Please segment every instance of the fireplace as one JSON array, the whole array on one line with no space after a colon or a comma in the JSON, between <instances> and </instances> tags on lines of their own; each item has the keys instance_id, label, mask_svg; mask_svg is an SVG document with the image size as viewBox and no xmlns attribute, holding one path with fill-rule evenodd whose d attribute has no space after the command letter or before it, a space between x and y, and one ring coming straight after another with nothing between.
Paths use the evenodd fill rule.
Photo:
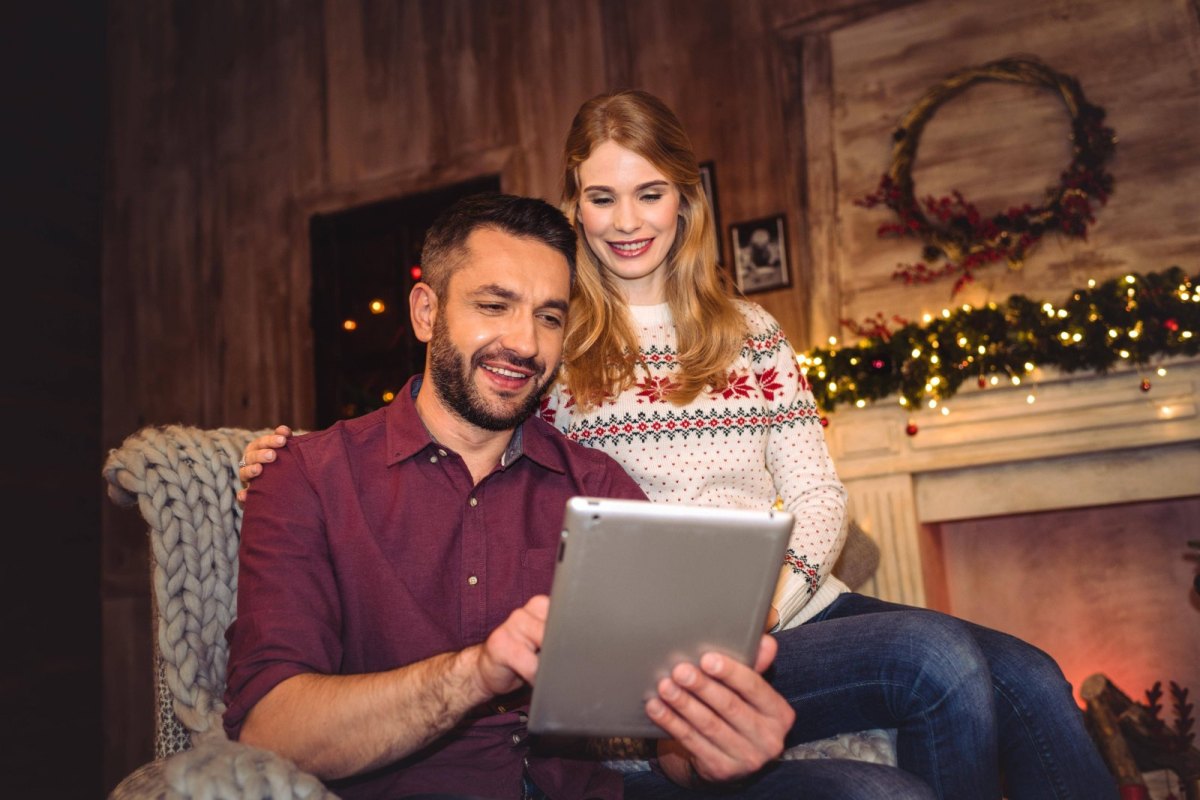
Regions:
<instances>
[{"instance_id":1,"label":"fireplace","mask_svg":"<svg viewBox=\"0 0 1200 800\"><path fill-rule=\"evenodd\" d=\"M882 598L937 609L1018 635L1052 653L1076 689L1087 675L1101 671L1137 700L1155 680L1175 680L1200 696L1200 600L1191 589L1196 563L1185 543L1200 536L1200 358L1167 361L1165 369L1121 370L1102 376L1029 373L1020 383L962 391L941 408L912 413L891 403L834 413L826 433L838 470L850 493L850 513L879 544L883 555L877 576L864 590ZM913 436L905 431L909 419L919 427Z\"/></svg>"}]
</instances>

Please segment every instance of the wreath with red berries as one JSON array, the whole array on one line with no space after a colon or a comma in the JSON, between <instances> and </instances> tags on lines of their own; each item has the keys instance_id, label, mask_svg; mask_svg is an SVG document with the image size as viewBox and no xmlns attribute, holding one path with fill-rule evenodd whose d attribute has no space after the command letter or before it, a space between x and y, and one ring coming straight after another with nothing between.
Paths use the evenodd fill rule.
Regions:
<instances>
[{"instance_id":1,"label":"wreath with red berries","mask_svg":"<svg viewBox=\"0 0 1200 800\"><path fill-rule=\"evenodd\" d=\"M974 270L1005 258L1011 267L1018 268L1034 246L1050 232L1085 240L1096 207L1104 205L1113 191L1114 179L1107 169L1117 141L1112 129L1104 125L1105 110L1087 101L1076 79L1053 70L1036 60L1009 58L957 71L927 91L907 114L893 134L892 164L874 193L856 202L867 209L883 205L895 211L900 221L882 225L878 230L879 237L916 236L925 242L922 263L900 265L892 276L907 283L925 283L956 274L955 292L972 279ZM1059 94L1071 118L1072 159L1055 186L1047 188L1044 202L1037 207L1028 204L986 217L957 190L949 197L927 197L917 202L911 173L922 131L939 107L971 86L987 80L1043 87Z\"/></svg>"}]
</instances>

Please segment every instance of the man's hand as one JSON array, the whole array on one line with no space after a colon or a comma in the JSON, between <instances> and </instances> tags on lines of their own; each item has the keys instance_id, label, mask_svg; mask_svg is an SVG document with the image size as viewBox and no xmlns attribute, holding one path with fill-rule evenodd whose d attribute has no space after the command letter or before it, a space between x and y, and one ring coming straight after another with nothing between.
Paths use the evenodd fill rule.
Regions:
<instances>
[{"instance_id":1,"label":"man's hand","mask_svg":"<svg viewBox=\"0 0 1200 800\"><path fill-rule=\"evenodd\" d=\"M693 785L697 778L704 782L719 783L737 780L753 774L782 753L785 737L794 722L795 714L789 704L760 676L775 658L777 644L772 637L763 636L753 670L721 654L709 652L701 658L699 666L686 663L678 665L658 686L658 697L649 699L645 708L649 717L673 738L659 744L659 761L665 773L675 782L685 786Z\"/></svg>"},{"instance_id":2,"label":"man's hand","mask_svg":"<svg viewBox=\"0 0 1200 800\"><path fill-rule=\"evenodd\" d=\"M242 461L239 465L238 475L243 487L236 494L237 501L244 504L247 494L248 486L254 478L261 474L264 464L272 461L276 458L275 449L286 446L287 440L292 434L291 429L285 425L277 426L273 433L256 438L249 443L243 453Z\"/></svg>"},{"instance_id":3,"label":"man's hand","mask_svg":"<svg viewBox=\"0 0 1200 800\"><path fill-rule=\"evenodd\" d=\"M491 633L484 643L463 651L465 657L474 659L473 667L478 689L487 698L503 695L516 690L526 683L532 683L536 675L538 663L538 652L542 645L550 598L542 594L530 599L524 606L513 611L505 621Z\"/></svg>"}]
</instances>

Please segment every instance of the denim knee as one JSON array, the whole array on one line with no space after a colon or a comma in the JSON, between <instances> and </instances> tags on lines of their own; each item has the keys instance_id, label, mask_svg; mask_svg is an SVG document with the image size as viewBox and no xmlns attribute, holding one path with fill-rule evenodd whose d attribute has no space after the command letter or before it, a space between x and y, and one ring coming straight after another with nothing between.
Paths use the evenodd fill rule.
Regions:
<instances>
[{"instance_id":1,"label":"denim knee","mask_svg":"<svg viewBox=\"0 0 1200 800\"><path fill-rule=\"evenodd\" d=\"M965 713L991 715L992 705L992 678L987 658L967 627L960 620L944 615L917 612L892 614L891 626L893 634L905 643L899 655L905 668L914 670L909 684L915 697L927 707L935 707L953 695Z\"/></svg>"}]
</instances>

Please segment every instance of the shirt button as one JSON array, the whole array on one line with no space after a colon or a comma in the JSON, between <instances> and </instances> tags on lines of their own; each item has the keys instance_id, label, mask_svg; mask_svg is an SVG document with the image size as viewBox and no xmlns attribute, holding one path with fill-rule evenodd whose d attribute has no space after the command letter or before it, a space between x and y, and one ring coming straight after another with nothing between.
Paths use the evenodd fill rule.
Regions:
<instances>
[{"instance_id":1,"label":"shirt button","mask_svg":"<svg viewBox=\"0 0 1200 800\"><path fill-rule=\"evenodd\" d=\"M514 745L519 745L521 742L521 737L519 733L512 733L511 739Z\"/></svg>"},{"instance_id":2,"label":"shirt button","mask_svg":"<svg viewBox=\"0 0 1200 800\"><path fill-rule=\"evenodd\" d=\"M438 455L443 456L443 457L447 455L447 452L443 449L439 449L438 451Z\"/></svg>"},{"instance_id":3,"label":"shirt button","mask_svg":"<svg viewBox=\"0 0 1200 800\"><path fill-rule=\"evenodd\" d=\"M469 585L474 586L478 584L478 578L475 576L470 576L467 581Z\"/></svg>"},{"instance_id":4,"label":"shirt button","mask_svg":"<svg viewBox=\"0 0 1200 800\"><path fill-rule=\"evenodd\" d=\"M438 461L438 456L436 455L432 455L429 460L430 460L430 463L437 463Z\"/></svg>"},{"instance_id":5,"label":"shirt button","mask_svg":"<svg viewBox=\"0 0 1200 800\"><path fill-rule=\"evenodd\" d=\"M471 497L468 502L471 507L475 507L478 505L478 501L476 497Z\"/></svg>"}]
</instances>

